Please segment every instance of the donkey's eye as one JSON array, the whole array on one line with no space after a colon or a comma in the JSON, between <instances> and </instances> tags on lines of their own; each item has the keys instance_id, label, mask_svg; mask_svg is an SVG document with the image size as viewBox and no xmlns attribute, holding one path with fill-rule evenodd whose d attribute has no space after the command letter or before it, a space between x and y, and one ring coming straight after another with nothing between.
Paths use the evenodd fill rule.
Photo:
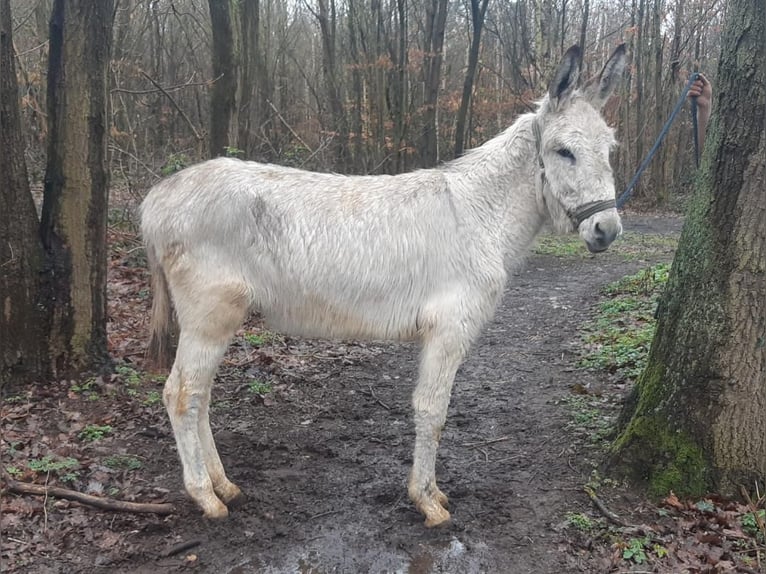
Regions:
<instances>
[{"instance_id":1,"label":"donkey's eye","mask_svg":"<svg viewBox=\"0 0 766 574\"><path fill-rule=\"evenodd\" d=\"M559 156L574 161L575 159L574 155L569 149L565 148L560 148L556 150Z\"/></svg>"}]
</instances>

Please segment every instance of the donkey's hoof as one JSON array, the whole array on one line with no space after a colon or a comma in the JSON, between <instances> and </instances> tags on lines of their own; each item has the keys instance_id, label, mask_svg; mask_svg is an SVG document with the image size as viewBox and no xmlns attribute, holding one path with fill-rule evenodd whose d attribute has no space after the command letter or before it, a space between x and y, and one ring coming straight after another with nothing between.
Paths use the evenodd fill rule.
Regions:
<instances>
[{"instance_id":1,"label":"donkey's hoof","mask_svg":"<svg viewBox=\"0 0 766 574\"><path fill-rule=\"evenodd\" d=\"M216 521L226 519L229 513L226 505L216 498L214 501L208 501L203 507L203 517L208 520L214 520Z\"/></svg>"},{"instance_id":2,"label":"donkey's hoof","mask_svg":"<svg viewBox=\"0 0 766 574\"><path fill-rule=\"evenodd\" d=\"M219 499L230 508L238 506L244 501L245 497L240 488L233 483L228 481L225 483L214 487L215 492Z\"/></svg>"},{"instance_id":3,"label":"donkey's hoof","mask_svg":"<svg viewBox=\"0 0 766 574\"><path fill-rule=\"evenodd\" d=\"M428 528L445 527L449 525L451 521L450 513L441 506L435 506L425 513L426 515L425 526Z\"/></svg>"},{"instance_id":4,"label":"donkey's hoof","mask_svg":"<svg viewBox=\"0 0 766 574\"><path fill-rule=\"evenodd\" d=\"M243 492L239 491L235 496L230 499L226 500L227 507L231 510L238 508L244 505L247 499L247 496Z\"/></svg>"}]
</instances>

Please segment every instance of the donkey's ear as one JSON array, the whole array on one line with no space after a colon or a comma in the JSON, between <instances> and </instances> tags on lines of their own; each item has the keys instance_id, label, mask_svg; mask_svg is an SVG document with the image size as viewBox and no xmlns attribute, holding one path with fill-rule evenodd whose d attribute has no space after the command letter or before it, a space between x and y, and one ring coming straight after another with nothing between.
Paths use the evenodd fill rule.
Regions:
<instances>
[{"instance_id":1,"label":"donkey's ear","mask_svg":"<svg viewBox=\"0 0 766 574\"><path fill-rule=\"evenodd\" d=\"M581 58L581 49L577 46L573 46L568 49L559 65L553 78L549 85L548 90L550 104L555 108L557 107L572 94L576 87L578 78Z\"/></svg>"},{"instance_id":2,"label":"donkey's ear","mask_svg":"<svg viewBox=\"0 0 766 574\"><path fill-rule=\"evenodd\" d=\"M599 109L605 104L611 94L622 79L626 61L626 50L624 42L616 48L600 73L598 77L589 82L584 89L585 96L593 106Z\"/></svg>"}]
</instances>

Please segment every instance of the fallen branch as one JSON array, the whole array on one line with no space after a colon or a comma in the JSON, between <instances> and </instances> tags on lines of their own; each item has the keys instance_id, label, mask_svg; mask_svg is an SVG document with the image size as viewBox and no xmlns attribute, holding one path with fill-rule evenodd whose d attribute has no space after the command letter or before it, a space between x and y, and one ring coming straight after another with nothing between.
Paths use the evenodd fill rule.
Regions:
<instances>
[{"instance_id":1,"label":"fallen branch","mask_svg":"<svg viewBox=\"0 0 766 574\"><path fill-rule=\"evenodd\" d=\"M593 489L586 486L584 489L597 509L611 522L622 527L629 527L631 526L624 521L616 514L607 508L605 504L600 500Z\"/></svg>"},{"instance_id":2,"label":"fallen branch","mask_svg":"<svg viewBox=\"0 0 766 574\"><path fill-rule=\"evenodd\" d=\"M152 513L162 515L167 515L174 512L174 506L169 503L138 503L99 497L60 487L51 487L14 480L2 468L2 472L6 485L7 491L16 494L28 494L54 497L74 501L86 505L106 510L136 513Z\"/></svg>"}]
</instances>

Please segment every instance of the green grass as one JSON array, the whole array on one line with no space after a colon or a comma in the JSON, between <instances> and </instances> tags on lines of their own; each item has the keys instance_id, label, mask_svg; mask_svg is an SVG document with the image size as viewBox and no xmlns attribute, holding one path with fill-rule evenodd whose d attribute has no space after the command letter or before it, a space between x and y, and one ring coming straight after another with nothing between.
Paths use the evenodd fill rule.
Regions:
<instances>
[{"instance_id":1,"label":"green grass","mask_svg":"<svg viewBox=\"0 0 766 574\"><path fill-rule=\"evenodd\" d=\"M570 419L569 428L587 436L591 443L597 444L601 441L611 432L613 420L613 417L605 413L603 409L598 403L599 399L595 397L587 395L579 395L571 394L563 397L562 402L566 405Z\"/></svg>"},{"instance_id":2,"label":"green grass","mask_svg":"<svg viewBox=\"0 0 766 574\"><path fill-rule=\"evenodd\" d=\"M267 331L256 332L249 333L245 333L243 336L244 340L249 344L254 347L260 347L270 343L276 340L276 334Z\"/></svg>"},{"instance_id":3,"label":"green grass","mask_svg":"<svg viewBox=\"0 0 766 574\"><path fill-rule=\"evenodd\" d=\"M662 254L672 254L676 249L678 241L677 236L667 235L649 235L630 232L626 232L610 246L608 253L616 254L626 260L634 260ZM573 234L560 236L544 234L538 237L534 250L535 254L559 257L578 257L583 258L591 256L584 243L578 235Z\"/></svg>"},{"instance_id":4,"label":"green grass","mask_svg":"<svg viewBox=\"0 0 766 574\"><path fill-rule=\"evenodd\" d=\"M541 255L547 255L559 257L585 257L589 253L583 241L576 235L566 235L562 236L554 235L542 235L537 238L534 253Z\"/></svg>"},{"instance_id":5,"label":"green grass","mask_svg":"<svg viewBox=\"0 0 766 574\"><path fill-rule=\"evenodd\" d=\"M654 312L659 297L667 281L670 266L666 264L659 264L623 278L606 286L603 291L608 298L599 304L597 316L584 327L582 338L585 351L576 366L583 368L600 369L616 375L621 379L636 379L644 368L655 330Z\"/></svg>"}]
</instances>

